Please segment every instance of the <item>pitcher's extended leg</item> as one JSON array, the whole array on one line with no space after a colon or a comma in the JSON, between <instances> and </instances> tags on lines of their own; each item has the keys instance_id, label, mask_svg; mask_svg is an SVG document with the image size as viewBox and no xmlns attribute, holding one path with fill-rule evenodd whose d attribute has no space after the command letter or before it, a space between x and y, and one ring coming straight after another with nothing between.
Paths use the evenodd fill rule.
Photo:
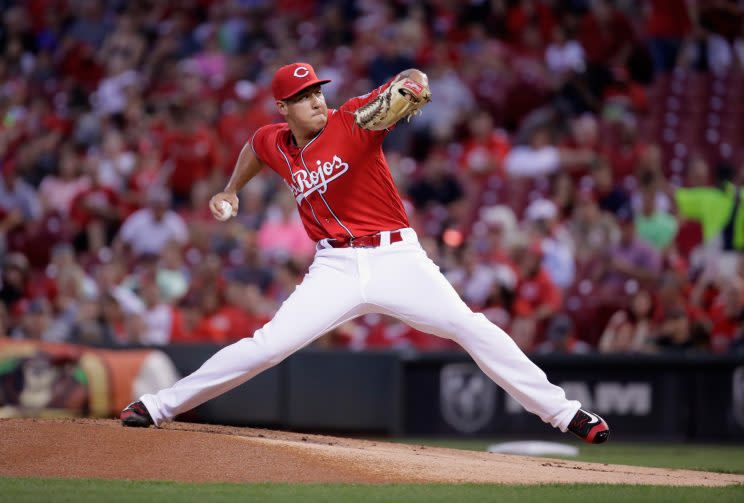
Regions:
<instances>
[{"instance_id":1,"label":"pitcher's extended leg","mask_svg":"<svg viewBox=\"0 0 744 503\"><path fill-rule=\"evenodd\" d=\"M141 397L155 424L159 425L186 411L239 385L261 372L279 363L285 358L336 326L362 313L361 301L356 276L356 268L352 260L339 254L333 257L317 257L305 279L282 305L272 320L256 332L252 338L245 338L218 351L193 373L176 382L172 387Z\"/></svg>"},{"instance_id":2,"label":"pitcher's extended leg","mask_svg":"<svg viewBox=\"0 0 744 503\"><path fill-rule=\"evenodd\" d=\"M527 410L537 415L544 421L564 431L580 407L580 402L566 399L563 389L550 383L544 372L529 359L503 330L490 322L481 314L472 312L435 265L418 245L406 244L399 247L397 252L388 251L375 254L371 262L376 274L365 293L369 302L381 307L385 312L394 316L420 330L456 341L467 351L482 370Z\"/></svg>"}]
</instances>

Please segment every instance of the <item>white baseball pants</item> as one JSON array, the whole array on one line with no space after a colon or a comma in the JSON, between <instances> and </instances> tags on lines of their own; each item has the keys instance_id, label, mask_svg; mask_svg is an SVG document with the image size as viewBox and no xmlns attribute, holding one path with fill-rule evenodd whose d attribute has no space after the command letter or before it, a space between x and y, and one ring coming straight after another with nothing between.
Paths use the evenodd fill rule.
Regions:
<instances>
[{"instance_id":1,"label":"white baseball pants","mask_svg":"<svg viewBox=\"0 0 744 503\"><path fill-rule=\"evenodd\" d=\"M253 338L245 338L220 350L193 373L155 394L147 394L141 397L157 426L239 385L276 364L340 324L364 314L377 313L393 316L420 330L456 341L468 352L485 374L505 390L527 410L537 415L544 421L564 431L580 406L579 401L567 400L563 390L548 381L543 371L532 363L505 332L490 322L481 314L472 312L420 246L414 229L401 229L403 241L390 244L389 233L383 233L381 246L374 248L331 248L321 240L314 260L302 282L280 308L272 320L255 332Z\"/></svg>"}]
</instances>

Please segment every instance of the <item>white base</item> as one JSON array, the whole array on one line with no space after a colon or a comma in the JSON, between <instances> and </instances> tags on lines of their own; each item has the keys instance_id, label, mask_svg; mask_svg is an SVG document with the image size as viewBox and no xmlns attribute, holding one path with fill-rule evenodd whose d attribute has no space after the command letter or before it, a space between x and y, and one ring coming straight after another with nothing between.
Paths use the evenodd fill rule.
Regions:
<instances>
[{"instance_id":1,"label":"white base","mask_svg":"<svg viewBox=\"0 0 744 503\"><path fill-rule=\"evenodd\" d=\"M553 442L537 441L515 441L505 443L493 444L488 447L488 452L507 454L535 456L557 455L558 456L577 456L579 452L578 447Z\"/></svg>"}]
</instances>

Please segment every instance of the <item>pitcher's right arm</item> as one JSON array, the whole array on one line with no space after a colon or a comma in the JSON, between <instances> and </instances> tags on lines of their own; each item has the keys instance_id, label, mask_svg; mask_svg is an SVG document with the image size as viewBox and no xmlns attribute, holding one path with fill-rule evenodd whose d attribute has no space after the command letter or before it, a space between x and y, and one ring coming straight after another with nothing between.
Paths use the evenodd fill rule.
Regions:
<instances>
[{"instance_id":1,"label":"pitcher's right arm","mask_svg":"<svg viewBox=\"0 0 744 503\"><path fill-rule=\"evenodd\" d=\"M249 181L259 173L264 166L263 162L257 157L251 144L252 140L245 144L239 155L233 172L224 190L214 195L210 200L209 207L213 215L218 218L221 213L220 205L222 201L226 201L232 206L232 217L237 216L239 202L237 194L245 185Z\"/></svg>"}]
</instances>

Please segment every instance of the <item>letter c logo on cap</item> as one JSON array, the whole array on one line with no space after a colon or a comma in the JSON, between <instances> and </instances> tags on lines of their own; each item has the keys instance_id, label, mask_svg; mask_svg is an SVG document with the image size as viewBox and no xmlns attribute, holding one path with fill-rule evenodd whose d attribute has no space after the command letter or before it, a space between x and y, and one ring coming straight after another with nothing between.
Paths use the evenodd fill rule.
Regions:
<instances>
[{"instance_id":1,"label":"letter c logo on cap","mask_svg":"<svg viewBox=\"0 0 744 503\"><path fill-rule=\"evenodd\" d=\"M302 78L306 77L309 73L309 69L303 66L299 66L301 67L297 67L294 71L293 74L295 77Z\"/></svg>"}]
</instances>

